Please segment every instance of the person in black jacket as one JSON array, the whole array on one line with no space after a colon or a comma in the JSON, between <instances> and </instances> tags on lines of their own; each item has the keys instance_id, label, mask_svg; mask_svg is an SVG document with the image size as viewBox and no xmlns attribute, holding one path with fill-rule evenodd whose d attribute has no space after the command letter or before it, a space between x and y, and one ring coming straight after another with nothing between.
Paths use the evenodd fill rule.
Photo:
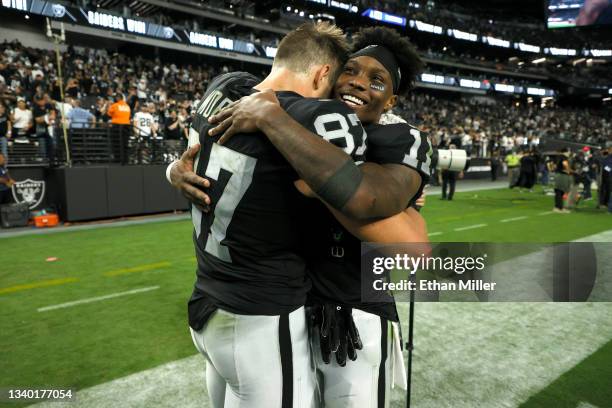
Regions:
<instances>
[{"instance_id":1,"label":"person in black jacket","mask_svg":"<svg viewBox=\"0 0 612 408\"><path fill-rule=\"evenodd\" d=\"M500 151L497 150L493 151L490 159L491 171L491 181L496 181L497 179L498 170L500 165L500 161L499 152Z\"/></svg>"},{"instance_id":2,"label":"person in black jacket","mask_svg":"<svg viewBox=\"0 0 612 408\"><path fill-rule=\"evenodd\" d=\"M612 153L611 155L612 148L602 151L602 157L600 160L600 164L601 180L598 192L599 203L598 208L605 208L607 205L608 212L612 213L612 198L611 194L612 186Z\"/></svg>"},{"instance_id":3,"label":"person in black jacket","mask_svg":"<svg viewBox=\"0 0 612 408\"><path fill-rule=\"evenodd\" d=\"M536 181L537 171L536 163L536 159L532 151L530 151L525 153L520 161L520 172L518 181L510 188L517 187L525 188L531 191Z\"/></svg>"}]
</instances>

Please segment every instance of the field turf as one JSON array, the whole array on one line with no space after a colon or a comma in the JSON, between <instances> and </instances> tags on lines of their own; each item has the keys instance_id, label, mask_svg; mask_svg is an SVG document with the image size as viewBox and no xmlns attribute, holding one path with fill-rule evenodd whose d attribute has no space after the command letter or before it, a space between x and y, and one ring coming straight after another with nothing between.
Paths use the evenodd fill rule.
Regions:
<instances>
[{"instance_id":1,"label":"field turf","mask_svg":"<svg viewBox=\"0 0 612 408\"><path fill-rule=\"evenodd\" d=\"M0 239L0 387L72 387L83 389L195 355L186 323L186 302L193 284L195 263L190 220L183 220L15 237ZM557 304L462 304L456 308L448 303L423 305L417 319L413 407L523 406L528 407L612 406L612 304L561 305ZM501 189L461 193L450 203L431 195L423 212L433 242L550 242L569 241L612 230L612 216L594 208L594 201L585 203L573 214L552 214L552 198L539 191L528 193ZM79 303L59 308L45 308L109 295L114 296L104 300ZM503 318L510 321L483 336L482 332ZM513 361L517 367L507 367L514 377L497 374ZM401 393L396 389L394 406L400 406ZM530 332L530 338L520 336L522 329ZM400 313L405 317L406 307L401 304ZM555 323L546 320L558 315Z\"/></svg>"}]
</instances>

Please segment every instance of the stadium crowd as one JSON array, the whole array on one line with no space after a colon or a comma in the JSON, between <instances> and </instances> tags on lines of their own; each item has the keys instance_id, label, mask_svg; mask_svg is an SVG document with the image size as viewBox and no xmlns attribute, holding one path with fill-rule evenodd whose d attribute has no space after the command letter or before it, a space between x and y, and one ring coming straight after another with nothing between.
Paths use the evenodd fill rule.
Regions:
<instances>
[{"instance_id":1,"label":"stadium crowd","mask_svg":"<svg viewBox=\"0 0 612 408\"><path fill-rule=\"evenodd\" d=\"M101 49L68 48L61 58L72 63L64 64L65 95L62 101L54 52L25 47L17 42L5 42L0 45L0 141L3 153L7 156L7 141L39 140L42 151L57 143L60 118L64 116L69 127L80 128L109 123L133 126L132 130L135 136L177 140L186 137L193 108L197 105L210 79L218 74L232 70L232 66L215 64L181 66L139 56L111 53ZM535 104L520 104L509 98L449 98L418 91L398 104L397 111L410 122L429 132L436 145L444 146L453 143L464 148L475 157L489 157L492 151L501 149L505 152L524 146L537 146L543 136L591 144L605 144L612 133L612 120L605 113L583 109L541 108ZM129 109L129 118L112 118L118 111L110 108L122 98Z\"/></svg>"},{"instance_id":2,"label":"stadium crowd","mask_svg":"<svg viewBox=\"0 0 612 408\"><path fill-rule=\"evenodd\" d=\"M547 137L594 145L603 145L610 140L612 133L612 121L608 111L600 111L585 109L543 108L534 103L530 104L518 104L511 99L469 98L447 99L419 91L411 94L410 98L400 100L397 107L398 113L411 123L429 132L434 144L440 146L447 146L452 143L465 149L475 157L489 157L494 150L501 150L505 153L523 147L539 146L542 137Z\"/></svg>"}]
</instances>

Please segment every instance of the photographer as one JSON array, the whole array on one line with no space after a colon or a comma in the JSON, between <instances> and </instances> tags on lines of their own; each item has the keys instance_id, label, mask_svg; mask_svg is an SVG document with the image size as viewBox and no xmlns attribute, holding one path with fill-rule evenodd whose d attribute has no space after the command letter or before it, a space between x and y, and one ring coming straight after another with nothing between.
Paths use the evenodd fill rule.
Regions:
<instances>
[{"instance_id":1,"label":"photographer","mask_svg":"<svg viewBox=\"0 0 612 408\"><path fill-rule=\"evenodd\" d=\"M464 174L463 171L442 170L442 195L441 200L445 200L452 201L455 191L456 182L457 178L462 179ZM449 150L455 150L456 146L453 144L449 145ZM448 194L446 193L448 189Z\"/></svg>"}]
</instances>

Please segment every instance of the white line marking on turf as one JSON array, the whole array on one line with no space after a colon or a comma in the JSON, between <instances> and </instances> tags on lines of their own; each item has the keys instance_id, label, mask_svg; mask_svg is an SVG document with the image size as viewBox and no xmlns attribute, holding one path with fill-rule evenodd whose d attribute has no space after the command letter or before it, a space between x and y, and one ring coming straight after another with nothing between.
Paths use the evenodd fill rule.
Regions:
<instances>
[{"instance_id":1,"label":"white line marking on turf","mask_svg":"<svg viewBox=\"0 0 612 408\"><path fill-rule=\"evenodd\" d=\"M501 220L500 222L504 223L509 222L521 220L528 218L527 216L519 216L521 217L517 217L505 219Z\"/></svg>"},{"instance_id":2,"label":"white line marking on turf","mask_svg":"<svg viewBox=\"0 0 612 408\"><path fill-rule=\"evenodd\" d=\"M443 234L442 232L431 232L433 233L428 233L428 236L435 236Z\"/></svg>"},{"instance_id":3,"label":"white line marking on turf","mask_svg":"<svg viewBox=\"0 0 612 408\"><path fill-rule=\"evenodd\" d=\"M38 312L48 311L63 308L70 307L83 304L100 301L123 296L145 292L153 290L159 289L159 286L151 286L153 287L148 287L136 289L124 292L115 293L98 297L88 298L70 302L38 308Z\"/></svg>"},{"instance_id":4,"label":"white line marking on turf","mask_svg":"<svg viewBox=\"0 0 612 408\"><path fill-rule=\"evenodd\" d=\"M455 228L454 231L461 231L478 228L484 227L488 225L489 224L475 224L477 225L466 226L468 227Z\"/></svg>"},{"instance_id":5,"label":"white line marking on turf","mask_svg":"<svg viewBox=\"0 0 612 408\"><path fill-rule=\"evenodd\" d=\"M553 211L547 211L545 212L539 213L538 215L542 216L552 214L555 212Z\"/></svg>"}]
</instances>

